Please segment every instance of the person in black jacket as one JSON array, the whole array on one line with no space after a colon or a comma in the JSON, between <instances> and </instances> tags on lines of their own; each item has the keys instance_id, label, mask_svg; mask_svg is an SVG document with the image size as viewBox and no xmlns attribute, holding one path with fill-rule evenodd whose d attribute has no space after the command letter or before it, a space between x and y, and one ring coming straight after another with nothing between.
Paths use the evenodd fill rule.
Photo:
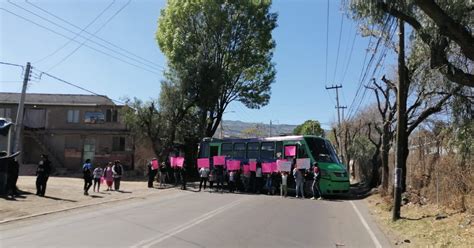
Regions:
<instances>
[{"instance_id":1,"label":"person in black jacket","mask_svg":"<svg viewBox=\"0 0 474 248\"><path fill-rule=\"evenodd\" d=\"M51 163L48 159L48 157L45 153L41 155L41 160L39 161L38 166L36 173L37 178L36 181L36 187L37 191L36 195L43 196L45 195L46 187L49 176L51 172Z\"/></svg>"},{"instance_id":2,"label":"person in black jacket","mask_svg":"<svg viewBox=\"0 0 474 248\"><path fill-rule=\"evenodd\" d=\"M19 165L15 158L11 158L8 162L8 166L7 189L7 193L13 198L18 195L16 184L18 179L19 173Z\"/></svg>"},{"instance_id":3,"label":"person in black jacket","mask_svg":"<svg viewBox=\"0 0 474 248\"><path fill-rule=\"evenodd\" d=\"M186 190L186 182L187 184L186 177L186 172L187 172L185 168L185 165L183 165L183 167L179 169L181 180L182 185L181 188L182 190Z\"/></svg>"},{"instance_id":4,"label":"person in black jacket","mask_svg":"<svg viewBox=\"0 0 474 248\"><path fill-rule=\"evenodd\" d=\"M157 172L157 168L156 170L153 166L153 163L158 163L157 159L155 158L154 158L148 163L147 167L148 183L148 188L153 188L153 182ZM154 161L156 162L153 162Z\"/></svg>"}]
</instances>

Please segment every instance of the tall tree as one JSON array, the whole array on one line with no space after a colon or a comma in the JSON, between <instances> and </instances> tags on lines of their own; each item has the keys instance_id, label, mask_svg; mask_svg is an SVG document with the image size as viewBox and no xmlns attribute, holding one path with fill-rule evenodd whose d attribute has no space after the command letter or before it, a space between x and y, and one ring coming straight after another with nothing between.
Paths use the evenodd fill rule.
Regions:
<instances>
[{"instance_id":1,"label":"tall tree","mask_svg":"<svg viewBox=\"0 0 474 248\"><path fill-rule=\"evenodd\" d=\"M223 0L169 0L166 8L162 10L159 20L159 24L156 36L160 48L167 58L169 67L174 70L182 82L185 92L200 110L201 119L205 125L205 136L212 137L217 129L227 106L234 101L239 101L249 108L259 108L269 103L271 86L274 81L276 71L271 61L275 44L271 32L276 26L277 15L270 12L271 1L239 1L231 2Z\"/></svg>"},{"instance_id":2,"label":"tall tree","mask_svg":"<svg viewBox=\"0 0 474 248\"><path fill-rule=\"evenodd\" d=\"M320 122L316 120L308 120L303 123L304 124L299 125L293 130L293 134L298 135L311 135L324 136L324 131L321 127Z\"/></svg>"}]
</instances>

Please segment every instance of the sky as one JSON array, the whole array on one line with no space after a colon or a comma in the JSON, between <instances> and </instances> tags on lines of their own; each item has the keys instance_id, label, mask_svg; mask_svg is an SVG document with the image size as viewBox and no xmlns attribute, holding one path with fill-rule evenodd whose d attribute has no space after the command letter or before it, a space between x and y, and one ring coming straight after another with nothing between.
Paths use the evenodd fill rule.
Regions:
<instances>
[{"instance_id":1,"label":"sky","mask_svg":"<svg viewBox=\"0 0 474 248\"><path fill-rule=\"evenodd\" d=\"M155 38L160 10L166 7L166 0L73 0L13 1L0 0L0 61L21 65L31 62L33 67L33 75L26 92L34 93L91 94L83 90L66 84L44 74L38 77L44 72L98 94L105 95L112 99L137 98L144 100L156 99L159 95L163 71L166 67L166 58L161 52ZM369 39L358 34L358 24L344 15L340 1L312 0L273 0L272 11L278 13L278 27L272 32L276 44L273 60L277 72L269 104L257 110L252 110L237 102L230 104L224 115L224 120L238 120L248 122L284 124L300 124L309 119L319 120L325 129L337 121L335 90L326 90L325 86L340 84L339 97L341 106L353 107L350 112L355 112L357 104L362 95L361 90L354 101L367 58ZM0 92L21 92L22 82L22 67L0 65ZM389 57L373 77L380 77L395 60ZM369 91L360 105L368 104L374 99ZM361 82L367 84L368 80Z\"/></svg>"}]
</instances>

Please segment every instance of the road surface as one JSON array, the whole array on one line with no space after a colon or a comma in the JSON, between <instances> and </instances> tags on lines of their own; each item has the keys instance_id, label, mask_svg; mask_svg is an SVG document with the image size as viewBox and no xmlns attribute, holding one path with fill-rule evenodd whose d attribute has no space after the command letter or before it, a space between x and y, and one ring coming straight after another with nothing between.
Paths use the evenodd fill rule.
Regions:
<instances>
[{"instance_id":1,"label":"road surface","mask_svg":"<svg viewBox=\"0 0 474 248\"><path fill-rule=\"evenodd\" d=\"M7 224L0 225L0 247L148 247L390 247L389 243L368 215L364 202L343 200L317 201L308 199L282 198L278 196L254 195L184 191L171 189L146 198L107 204L53 214Z\"/></svg>"}]
</instances>

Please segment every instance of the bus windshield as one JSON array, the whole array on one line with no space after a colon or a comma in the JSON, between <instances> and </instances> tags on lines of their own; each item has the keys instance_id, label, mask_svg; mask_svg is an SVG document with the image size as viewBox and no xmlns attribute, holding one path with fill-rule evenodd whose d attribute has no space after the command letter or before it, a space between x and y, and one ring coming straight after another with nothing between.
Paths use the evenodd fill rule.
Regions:
<instances>
[{"instance_id":1,"label":"bus windshield","mask_svg":"<svg viewBox=\"0 0 474 248\"><path fill-rule=\"evenodd\" d=\"M308 145L310 151L316 161L320 162L339 163L339 160L331 144L327 141L326 140L312 137L305 137L305 139Z\"/></svg>"}]
</instances>

